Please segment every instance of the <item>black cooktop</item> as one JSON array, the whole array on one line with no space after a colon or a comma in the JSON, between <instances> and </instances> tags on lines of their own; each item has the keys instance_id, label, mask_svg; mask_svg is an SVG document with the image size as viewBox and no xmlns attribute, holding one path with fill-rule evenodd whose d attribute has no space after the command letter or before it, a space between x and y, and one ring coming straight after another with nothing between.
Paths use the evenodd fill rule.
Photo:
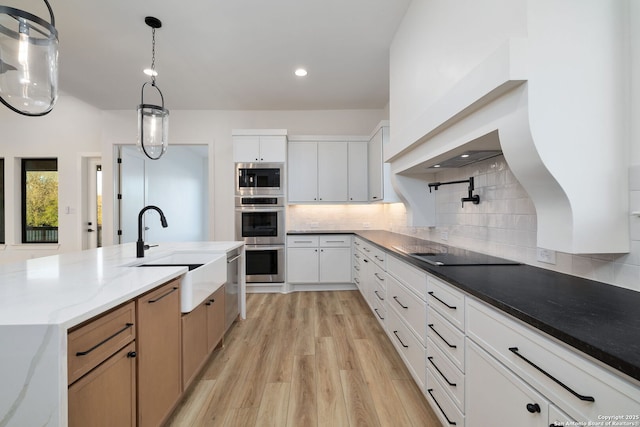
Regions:
<instances>
[{"instance_id":1,"label":"black cooktop","mask_svg":"<svg viewBox=\"0 0 640 427\"><path fill-rule=\"evenodd\" d=\"M441 244L430 242L426 245L394 246L394 248L407 255L430 264L438 266L468 266L491 265L518 265L520 263L506 259Z\"/></svg>"}]
</instances>

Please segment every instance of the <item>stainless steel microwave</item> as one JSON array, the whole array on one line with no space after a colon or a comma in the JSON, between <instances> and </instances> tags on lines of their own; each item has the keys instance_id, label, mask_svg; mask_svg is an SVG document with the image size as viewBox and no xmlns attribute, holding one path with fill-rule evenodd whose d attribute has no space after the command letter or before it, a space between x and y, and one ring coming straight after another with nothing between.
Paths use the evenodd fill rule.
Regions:
<instances>
[{"instance_id":1,"label":"stainless steel microwave","mask_svg":"<svg viewBox=\"0 0 640 427\"><path fill-rule=\"evenodd\" d=\"M284 163L236 163L236 195L240 196L249 195L284 195L285 185L285 178Z\"/></svg>"}]
</instances>

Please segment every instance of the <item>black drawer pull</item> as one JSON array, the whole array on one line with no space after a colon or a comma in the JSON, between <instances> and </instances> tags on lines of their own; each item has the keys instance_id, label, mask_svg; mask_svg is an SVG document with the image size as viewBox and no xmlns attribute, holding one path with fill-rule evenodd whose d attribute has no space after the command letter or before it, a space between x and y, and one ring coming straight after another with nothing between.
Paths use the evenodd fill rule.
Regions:
<instances>
[{"instance_id":1,"label":"black drawer pull","mask_svg":"<svg viewBox=\"0 0 640 427\"><path fill-rule=\"evenodd\" d=\"M526 406L527 411L533 414L534 413L540 413L541 411L539 404L535 403L528 403Z\"/></svg>"},{"instance_id":2,"label":"black drawer pull","mask_svg":"<svg viewBox=\"0 0 640 427\"><path fill-rule=\"evenodd\" d=\"M402 308L407 309L408 309L408 306L403 305L398 299L397 296L394 296L393 298Z\"/></svg>"},{"instance_id":3,"label":"black drawer pull","mask_svg":"<svg viewBox=\"0 0 640 427\"><path fill-rule=\"evenodd\" d=\"M377 296L379 300L384 301L384 297L383 299L379 294L377 290L374 291L374 292L376 296Z\"/></svg>"},{"instance_id":4,"label":"black drawer pull","mask_svg":"<svg viewBox=\"0 0 640 427\"><path fill-rule=\"evenodd\" d=\"M510 351L530 365L556 383L569 392L574 396L582 401L596 402L595 401L594 397L581 395L576 392L560 381L528 359L519 353L517 347L510 347L509 350Z\"/></svg>"},{"instance_id":5,"label":"black drawer pull","mask_svg":"<svg viewBox=\"0 0 640 427\"><path fill-rule=\"evenodd\" d=\"M384 320L384 317L381 316L377 308L374 309L375 312L381 320Z\"/></svg>"},{"instance_id":6,"label":"black drawer pull","mask_svg":"<svg viewBox=\"0 0 640 427\"><path fill-rule=\"evenodd\" d=\"M369 260L365 258L362 260L366 263L370 262L369 261Z\"/></svg>"},{"instance_id":7,"label":"black drawer pull","mask_svg":"<svg viewBox=\"0 0 640 427\"><path fill-rule=\"evenodd\" d=\"M127 357L130 358L134 358L138 355L137 354L135 351L131 351L127 353Z\"/></svg>"},{"instance_id":8,"label":"black drawer pull","mask_svg":"<svg viewBox=\"0 0 640 427\"><path fill-rule=\"evenodd\" d=\"M448 305L447 303L440 299L436 296L435 295L433 291L428 292L428 294L432 296L435 299L444 305L448 308L453 310L457 309L457 307Z\"/></svg>"},{"instance_id":9,"label":"black drawer pull","mask_svg":"<svg viewBox=\"0 0 640 427\"><path fill-rule=\"evenodd\" d=\"M432 392L434 390L432 389L427 389L428 392L436 404L438 408L444 416L447 421L449 424L450 425L457 425L456 422L449 420L448 416L446 414L435 398Z\"/></svg>"},{"instance_id":10,"label":"black drawer pull","mask_svg":"<svg viewBox=\"0 0 640 427\"><path fill-rule=\"evenodd\" d=\"M96 349L115 337L128 329L134 325L133 323L126 323L124 327L120 330L116 332L102 341L85 351L78 352L77 351L76 356L84 356Z\"/></svg>"},{"instance_id":11,"label":"black drawer pull","mask_svg":"<svg viewBox=\"0 0 640 427\"><path fill-rule=\"evenodd\" d=\"M428 359L431 364L432 364L437 371L447 383L450 386L455 387L458 385L455 383L450 382L446 376L444 375L433 361L433 357L429 356Z\"/></svg>"},{"instance_id":12,"label":"black drawer pull","mask_svg":"<svg viewBox=\"0 0 640 427\"><path fill-rule=\"evenodd\" d=\"M398 340L404 348L408 348L409 346L404 344L402 340L400 338L397 333L399 331L395 330L397 331L393 331L394 334Z\"/></svg>"},{"instance_id":13,"label":"black drawer pull","mask_svg":"<svg viewBox=\"0 0 640 427\"><path fill-rule=\"evenodd\" d=\"M204 304L208 306L209 306L213 304L214 302L215 304L215 299L211 298L213 299L208 299L210 300L206 303Z\"/></svg>"},{"instance_id":14,"label":"black drawer pull","mask_svg":"<svg viewBox=\"0 0 640 427\"><path fill-rule=\"evenodd\" d=\"M360 280L356 277L355 279L354 277L354 282L359 285L360 284Z\"/></svg>"},{"instance_id":15,"label":"black drawer pull","mask_svg":"<svg viewBox=\"0 0 640 427\"><path fill-rule=\"evenodd\" d=\"M148 303L153 303L157 302L174 292L180 288L176 287L173 287L172 290L171 290L164 294L153 300L149 300Z\"/></svg>"},{"instance_id":16,"label":"black drawer pull","mask_svg":"<svg viewBox=\"0 0 640 427\"><path fill-rule=\"evenodd\" d=\"M378 261L383 262L384 262L384 258L380 258L380 257L376 255L374 256Z\"/></svg>"},{"instance_id":17,"label":"black drawer pull","mask_svg":"<svg viewBox=\"0 0 640 427\"><path fill-rule=\"evenodd\" d=\"M356 271L360 271L360 268L358 266L354 266L354 268Z\"/></svg>"},{"instance_id":18,"label":"black drawer pull","mask_svg":"<svg viewBox=\"0 0 640 427\"><path fill-rule=\"evenodd\" d=\"M386 280L382 277L376 272L375 274L374 272L375 277L379 280L382 281Z\"/></svg>"},{"instance_id":19,"label":"black drawer pull","mask_svg":"<svg viewBox=\"0 0 640 427\"><path fill-rule=\"evenodd\" d=\"M449 343L448 342L443 336L438 333L434 327L434 324L428 324L428 327L433 330L434 333L439 337L451 348L457 348L457 345L453 345Z\"/></svg>"}]
</instances>

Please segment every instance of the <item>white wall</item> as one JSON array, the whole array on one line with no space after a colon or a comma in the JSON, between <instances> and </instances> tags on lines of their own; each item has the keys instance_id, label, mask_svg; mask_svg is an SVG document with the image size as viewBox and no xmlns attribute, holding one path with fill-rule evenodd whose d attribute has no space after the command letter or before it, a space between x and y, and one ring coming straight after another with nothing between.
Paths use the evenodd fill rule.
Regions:
<instances>
[{"instance_id":1,"label":"white wall","mask_svg":"<svg viewBox=\"0 0 640 427\"><path fill-rule=\"evenodd\" d=\"M101 111L72 97L61 96L54 110L44 117L25 117L12 112L3 106L0 109L0 157L5 158L5 205L6 245L0 245L0 263L26 259L63 252L77 251L82 249L82 185L82 156L100 156L101 146ZM21 244L20 158L30 158L50 157L58 159L59 181L59 245Z\"/></svg>"}]
</instances>

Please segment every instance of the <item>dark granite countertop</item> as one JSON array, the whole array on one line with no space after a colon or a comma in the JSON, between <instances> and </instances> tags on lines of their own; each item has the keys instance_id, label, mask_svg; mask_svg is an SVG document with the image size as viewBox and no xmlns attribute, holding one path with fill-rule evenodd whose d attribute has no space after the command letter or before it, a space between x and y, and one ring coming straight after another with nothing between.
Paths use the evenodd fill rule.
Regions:
<instances>
[{"instance_id":1,"label":"dark granite countertop","mask_svg":"<svg viewBox=\"0 0 640 427\"><path fill-rule=\"evenodd\" d=\"M640 381L640 292L527 265L471 266L434 266L398 251L395 247L421 244L425 241L413 237L385 231L369 230L355 230L351 232L386 250L406 262L416 266L481 300L511 315L617 370ZM288 234L344 234L348 231L294 231Z\"/></svg>"}]
</instances>

